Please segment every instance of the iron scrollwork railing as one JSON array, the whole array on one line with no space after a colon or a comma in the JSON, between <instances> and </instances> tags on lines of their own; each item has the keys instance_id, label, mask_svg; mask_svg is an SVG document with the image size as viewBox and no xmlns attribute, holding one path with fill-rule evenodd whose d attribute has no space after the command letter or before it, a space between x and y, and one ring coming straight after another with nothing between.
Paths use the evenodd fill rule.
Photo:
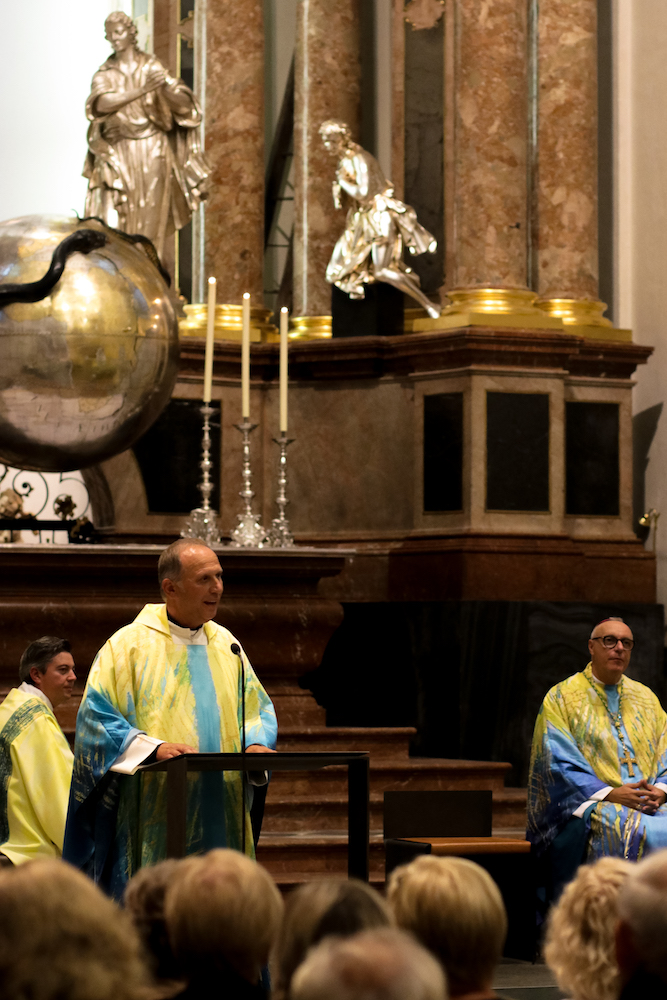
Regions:
<instances>
[{"instance_id":1,"label":"iron scrollwork railing","mask_svg":"<svg viewBox=\"0 0 667 1000\"><path fill-rule=\"evenodd\" d=\"M60 473L48 473L16 469L0 462L0 542L56 543L55 533L67 533L57 541L78 543L94 541L94 529L88 515L91 509L89 494L80 472Z\"/></svg>"}]
</instances>

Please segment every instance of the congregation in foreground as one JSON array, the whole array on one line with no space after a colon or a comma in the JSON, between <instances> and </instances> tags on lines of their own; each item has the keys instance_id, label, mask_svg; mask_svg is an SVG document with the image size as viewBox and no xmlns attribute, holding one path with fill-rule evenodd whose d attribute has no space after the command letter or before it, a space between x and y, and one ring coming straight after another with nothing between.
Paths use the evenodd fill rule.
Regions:
<instances>
[{"instance_id":1,"label":"congregation in foreground","mask_svg":"<svg viewBox=\"0 0 667 1000\"><path fill-rule=\"evenodd\" d=\"M333 879L306 883L293 890L285 902L268 872L255 861L231 849L215 849L208 853L144 867L128 882L122 906L109 898L88 877L61 860L39 860L0 870L0 995L6 1000L193 1000L217 996L239 1000L359 1000L485 1000L493 997L493 973L501 958L508 923L498 887L483 869L468 859L423 857L393 871L385 898L362 881ZM574 1000L632 1000L637 997L667 997L667 850L636 863L607 857L581 868L552 910L546 932L545 957L563 991Z\"/></svg>"}]
</instances>

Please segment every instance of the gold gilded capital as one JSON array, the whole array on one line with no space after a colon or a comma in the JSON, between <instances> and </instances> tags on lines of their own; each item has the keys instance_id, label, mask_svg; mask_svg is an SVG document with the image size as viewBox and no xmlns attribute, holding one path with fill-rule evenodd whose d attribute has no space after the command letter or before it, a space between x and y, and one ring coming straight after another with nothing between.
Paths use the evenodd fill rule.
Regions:
<instances>
[{"instance_id":1,"label":"gold gilded capital","mask_svg":"<svg viewBox=\"0 0 667 1000\"><path fill-rule=\"evenodd\" d=\"M468 326L513 327L562 330L562 321L557 317L553 317L536 307L536 294L528 289L487 287L455 289L446 293L449 301L437 319L426 318L406 319L405 332L426 332L432 330L442 330Z\"/></svg>"},{"instance_id":2,"label":"gold gilded capital","mask_svg":"<svg viewBox=\"0 0 667 1000\"><path fill-rule=\"evenodd\" d=\"M607 307L606 303L591 299L578 299L562 297L537 300L536 304L539 309L549 315L560 319L563 324L563 332L592 339L610 340L632 342L632 330L615 328L610 320L602 315Z\"/></svg>"},{"instance_id":3,"label":"gold gilded capital","mask_svg":"<svg viewBox=\"0 0 667 1000\"><path fill-rule=\"evenodd\" d=\"M292 340L306 340L329 339L332 337L332 319L331 315L322 315L318 316L291 316L289 326L289 338Z\"/></svg>"}]
</instances>

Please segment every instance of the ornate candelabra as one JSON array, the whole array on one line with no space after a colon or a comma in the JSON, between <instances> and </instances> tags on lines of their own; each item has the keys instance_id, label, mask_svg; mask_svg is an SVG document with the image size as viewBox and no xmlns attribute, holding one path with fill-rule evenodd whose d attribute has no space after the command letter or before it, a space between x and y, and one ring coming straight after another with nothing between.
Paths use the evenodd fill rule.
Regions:
<instances>
[{"instance_id":1,"label":"ornate candelabra","mask_svg":"<svg viewBox=\"0 0 667 1000\"><path fill-rule=\"evenodd\" d=\"M289 501L286 496L287 476L286 472L287 466L287 448L294 440L287 437L286 432L281 432L280 437L272 439L280 448L278 492L276 503L279 509L279 516L273 519L268 535L269 546L273 547L286 548L294 545L294 539L289 527L289 523L285 515L285 509Z\"/></svg>"},{"instance_id":2,"label":"ornate candelabra","mask_svg":"<svg viewBox=\"0 0 667 1000\"><path fill-rule=\"evenodd\" d=\"M216 411L208 404L204 404L201 409L203 421L202 459L200 465L202 472L202 480L198 486L202 496L202 506L192 510L181 533L183 538L198 538L210 545L220 543L220 533L218 523L218 512L210 508L210 498L213 488L213 484L210 478L212 463L210 456L210 418Z\"/></svg>"},{"instance_id":3,"label":"ornate candelabra","mask_svg":"<svg viewBox=\"0 0 667 1000\"><path fill-rule=\"evenodd\" d=\"M235 547L263 547L267 540L267 533L256 516L252 511L252 500L255 495L251 487L252 477L250 458L250 433L259 425L251 423L247 418L235 426L243 436L243 464L242 468L243 488L239 494L244 502L244 511L238 515L239 523L232 532L230 546Z\"/></svg>"}]
</instances>

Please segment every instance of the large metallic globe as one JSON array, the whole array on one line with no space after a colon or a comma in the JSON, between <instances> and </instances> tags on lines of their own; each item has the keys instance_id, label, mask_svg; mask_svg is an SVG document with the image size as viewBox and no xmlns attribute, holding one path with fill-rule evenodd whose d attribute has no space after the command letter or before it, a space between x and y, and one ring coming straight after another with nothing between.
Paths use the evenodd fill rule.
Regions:
<instances>
[{"instance_id":1,"label":"large metallic globe","mask_svg":"<svg viewBox=\"0 0 667 1000\"><path fill-rule=\"evenodd\" d=\"M169 401L177 374L178 330L175 312L165 283L142 249L107 230L108 244L87 254L75 253L67 260L63 275L47 298L33 304L13 303L0 310L0 461L19 468L56 472L84 468L127 449L154 422ZM50 264L53 251L65 237L79 228L95 228L98 224L51 216L28 216L0 223L0 284L32 282L42 278Z\"/></svg>"}]
</instances>

